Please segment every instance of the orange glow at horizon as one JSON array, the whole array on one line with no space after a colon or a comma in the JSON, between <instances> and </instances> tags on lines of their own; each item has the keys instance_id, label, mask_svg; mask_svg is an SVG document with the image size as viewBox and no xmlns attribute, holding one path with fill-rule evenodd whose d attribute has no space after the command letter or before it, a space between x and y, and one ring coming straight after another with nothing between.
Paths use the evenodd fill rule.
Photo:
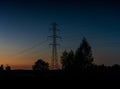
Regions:
<instances>
[{"instance_id":1,"label":"orange glow at horizon","mask_svg":"<svg viewBox=\"0 0 120 89\"><path fill-rule=\"evenodd\" d=\"M2 63L5 68L8 64L10 66L12 70L17 69L27 69L31 70L32 68L32 66L35 62L36 61L39 59L41 59L49 63L50 63L50 61L51 55L49 51L51 49L43 50L42 51L37 49L37 50L35 49L29 52L30 51L26 52L20 53L20 50L23 50L24 48L8 44L2 44L1 42L0 50L1 48L0 55L0 66Z\"/></svg>"},{"instance_id":2,"label":"orange glow at horizon","mask_svg":"<svg viewBox=\"0 0 120 89\"><path fill-rule=\"evenodd\" d=\"M27 56L29 55L14 57L10 56L7 54L5 55L1 55L0 58L0 66L2 63L4 67L8 65L10 66L12 70L17 69L25 69L23 70L27 69L25 70L31 70L32 69L32 65L39 59L42 59L47 62L50 63L50 61L49 57L45 57L45 55L40 55L34 56L34 54L32 58L31 56L33 55Z\"/></svg>"}]
</instances>

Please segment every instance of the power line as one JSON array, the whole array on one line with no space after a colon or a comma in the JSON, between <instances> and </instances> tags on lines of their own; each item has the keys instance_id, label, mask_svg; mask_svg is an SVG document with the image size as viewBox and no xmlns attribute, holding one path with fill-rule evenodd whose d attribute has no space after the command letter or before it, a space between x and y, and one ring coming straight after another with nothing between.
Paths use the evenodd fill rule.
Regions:
<instances>
[{"instance_id":1,"label":"power line","mask_svg":"<svg viewBox=\"0 0 120 89\"><path fill-rule=\"evenodd\" d=\"M42 45L48 41L48 38L47 40L40 42L30 47L26 48L21 51L20 51L17 53L13 55L11 55L12 57L16 57L28 52L33 49L34 49L39 46ZM10 57L11 56L9 56L9 57Z\"/></svg>"},{"instance_id":2,"label":"power line","mask_svg":"<svg viewBox=\"0 0 120 89\"><path fill-rule=\"evenodd\" d=\"M45 43L46 42L48 41L46 39L45 41L38 43L28 48L24 49L18 53L20 54L24 53L37 47Z\"/></svg>"}]
</instances>

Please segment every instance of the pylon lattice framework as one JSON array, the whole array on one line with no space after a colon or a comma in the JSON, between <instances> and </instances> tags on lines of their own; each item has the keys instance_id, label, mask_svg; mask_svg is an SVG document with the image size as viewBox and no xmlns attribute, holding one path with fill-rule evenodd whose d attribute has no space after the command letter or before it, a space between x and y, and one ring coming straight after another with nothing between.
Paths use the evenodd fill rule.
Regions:
<instances>
[{"instance_id":1,"label":"pylon lattice framework","mask_svg":"<svg viewBox=\"0 0 120 89\"><path fill-rule=\"evenodd\" d=\"M57 38L62 38L59 36L57 36L57 30L58 32L57 25L56 23L52 23L52 29L51 27L52 33L52 35L48 37L51 37L52 39L52 43L49 45L52 45L52 50L51 63L51 68L54 69L58 69L59 67L58 58L57 47L59 44L57 42Z\"/></svg>"}]
</instances>

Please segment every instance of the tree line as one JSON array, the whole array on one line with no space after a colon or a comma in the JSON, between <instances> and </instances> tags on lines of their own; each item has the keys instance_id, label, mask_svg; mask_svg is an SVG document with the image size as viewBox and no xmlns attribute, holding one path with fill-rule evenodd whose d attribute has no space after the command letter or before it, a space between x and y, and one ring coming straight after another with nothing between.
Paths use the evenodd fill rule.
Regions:
<instances>
[{"instance_id":1,"label":"tree line","mask_svg":"<svg viewBox=\"0 0 120 89\"><path fill-rule=\"evenodd\" d=\"M94 64L93 61L94 63L94 58L92 53L92 49L86 38L84 37L82 40L81 44L79 46L75 52L72 50L68 51L66 50L63 52L61 57L60 58L60 62L62 65L62 70L78 70L76 71L80 70L81 71L88 70L86 71L91 70L104 71L109 70L107 71L111 70L115 70L119 71L120 69L120 65L116 64L115 64L111 66L105 66L104 64L100 65ZM39 70L43 71L45 70L49 70L49 63L46 62L41 59L38 59L34 64L32 67L33 70Z\"/></svg>"},{"instance_id":2,"label":"tree line","mask_svg":"<svg viewBox=\"0 0 120 89\"><path fill-rule=\"evenodd\" d=\"M82 71L91 69L89 70L103 70L103 71L107 69L118 70L120 69L120 65L116 64L115 64L112 66L110 67L109 65L108 67L103 64L102 65L98 65L93 63L94 60L91 47L86 38L84 37L82 40L81 44L79 46L75 51L75 52L72 50L68 51L66 50L63 52L61 57L60 58L60 62L62 65L62 70L80 70ZM32 70L46 71L49 70L49 66L50 67L48 62L47 62L42 59L38 59L32 66ZM1 63L0 70L0 71L5 70L11 70L11 67L7 65L7 66L5 67L5 69Z\"/></svg>"},{"instance_id":3,"label":"tree line","mask_svg":"<svg viewBox=\"0 0 120 89\"><path fill-rule=\"evenodd\" d=\"M80 69L82 70L86 68L91 66L94 59L93 59L91 47L87 41L86 38L83 38L82 42L75 52L74 53L72 49L70 52L68 52L65 50L62 54L61 59L60 57L60 61L62 65L62 69ZM49 70L49 64L41 59L40 59L38 60L37 60L33 66L32 65L33 70L42 70L40 71L45 70Z\"/></svg>"}]
</instances>

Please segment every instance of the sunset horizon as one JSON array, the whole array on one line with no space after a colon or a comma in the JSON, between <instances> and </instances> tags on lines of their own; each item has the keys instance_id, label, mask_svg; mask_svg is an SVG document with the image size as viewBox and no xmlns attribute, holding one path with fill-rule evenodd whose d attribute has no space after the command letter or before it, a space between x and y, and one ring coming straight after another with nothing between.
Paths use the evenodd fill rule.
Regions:
<instances>
[{"instance_id":1,"label":"sunset horizon","mask_svg":"<svg viewBox=\"0 0 120 89\"><path fill-rule=\"evenodd\" d=\"M93 63L100 65L105 64L103 65L110 66L111 66L115 64L120 64L120 46L119 48L120 42L120 14L119 7L120 9L119 3L117 3L112 0L95 0L91 1L87 0L36 0L16 0L8 1L10 0L8 0L0 1L0 56L0 64L4 64L4 67L8 65L11 66L11 69L15 69L32 70L32 65L39 59L41 59L49 63L49 66L51 66L52 49L51 42L53 45L52 40L53 39L48 37L52 35L51 26L52 23L55 22L58 24L56 28L60 30L56 34L62 38L63 39L59 39L58 38L57 43L61 45L57 47L59 65L60 63L60 58L64 50L68 51L72 50L75 52L80 45L82 41L83 37L85 37L90 45L91 47L94 59Z\"/></svg>"}]
</instances>

